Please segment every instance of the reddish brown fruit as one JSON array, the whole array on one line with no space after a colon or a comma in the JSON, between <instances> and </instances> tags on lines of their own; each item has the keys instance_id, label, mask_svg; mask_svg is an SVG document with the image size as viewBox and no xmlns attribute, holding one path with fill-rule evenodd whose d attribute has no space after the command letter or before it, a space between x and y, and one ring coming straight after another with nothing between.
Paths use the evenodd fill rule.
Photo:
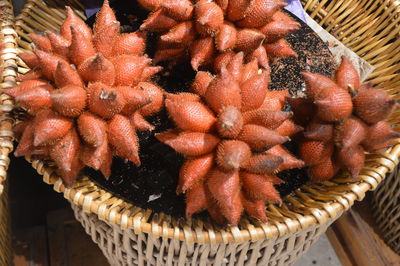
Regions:
<instances>
[{"instance_id":1,"label":"reddish brown fruit","mask_svg":"<svg viewBox=\"0 0 400 266\"><path fill-rule=\"evenodd\" d=\"M110 86L114 84L115 78L115 74L116 76L114 65L101 54L99 53L91 57L86 60L79 66L78 70L79 74L85 82L100 82L106 85Z\"/></svg>"},{"instance_id":2,"label":"reddish brown fruit","mask_svg":"<svg viewBox=\"0 0 400 266\"><path fill-rule=\"evenodd\" d=\"M397 132L393 130L387 122L381 121L369 127L367 134L365 138L362 143L363 147L368 151L371 150L375 150L378 145L384 143L389 140L393 138L398 138L400 137L400 133Z\"/></svg>"},{"instance_id":3,"label":"reddish brown fruit","mask_svg":"<svg viewBox=\"0 0 400 266\"><path fill-rule=\"evenodd\" d=\"M14 87L8 88L3 89L4 93L5 93L10 96L15 97L21 93L38 87L42 87L47 88L51 87L48 83L47 81L41 80L28 80L22 82L18 85Z\"/></svg>"},{"instance_id":4,"label":"reddish brown fruit","mask_svg":"<svg viewBox=\"0 0 400 266\"><path fill-rule=\"evenodd\" d=\"M158 10L151 14L149 16L143 23L140 27L140 30L144 30L158 32L163 32L168 30L172 28L178 24L175 20L171 18L166 15L164 10L162 9L158 9Z\"/></svg>"},{"instance_id":5,"label":"reddish brown fruit","mask_svg":"<svg viewBox=\"0 0 400 266\"><path fill-rule=\"evenodd\" d=\"M108 138L110 143L114 148L117 156L128 159L134 163L138 166L140 165L139 150L138 143L138 139L136 133L134 129L131 125L129 119L121 115L116 115L112 118L108 124Z\"/></svg>"},{"instance_id":6,"label":"reddish brown fruit","mask_svg":"<svg viewBox=\"0 0 400 266\"><path fill-rule=\"evenodd\" d=\"M156 128L155 127L145 120L143 116L139 113L141 112L134 112L130 119L131 123L136 130L143 131L152 131Z\"/></svg>"},{"instance_id":7,"label":"reddish brown fruit","mask_svg":"<svg viewBox=\"0 0 400 266\"><path fill-rule=\"evenodd\" d=\"M273 91L267 90L265 99L261 107L260 108L273 111L280 111L282 110L284 106L286 101L286 97L288 94L288 90Z\"/></svg>"},{"instance_id":8,"label":"reddish brown fruit","mask_svg":"<svg viewBox=\"0 0 400 266\"><path fill-rule=\"evenodd\" d=\"M34 131L34 127L33 123L28 123L30 124L27 124L20 138L19 139L18 145L14 152L15 157L25 156L29 154L33 147Z\"/></svg>"},{"instance_id":9,"label":"reddish brown fruit","mask_svg":"<svg viewBox=\"0 0 400 266\"><path fill-rule=\"evenodd\" d=\"M145 67L142 73L141 80L146 81L151 78L156 74L162 71L163 67L159 66L149 66Z\"/></svg>"},{"instance_id":10,"label":"reddish brown fruit","mask_svg":"<svg viewBox=\"0 0 400 266\"><path fill-rule=\"evenodd\" d=\"M84 112L78 117L77 123L80 135L86 143L94 147L100 147L106 139L106 135L107 125L105 121L89 112Z\"/></svg>"},{"instance_id":11,"label":"reddish brown fruit","mask_svg":"<svg viewBox=\"0 0 400 266\"><path fill-rule=\"evenodd\" d=\"M83 163L88 166L94 168L92 169L98 170L101 168L111 155L111 153L107 139L106 137L101 143L101 145L96 147L85 145L84 145L82 149L80 158ZM104 176L109 176L109 174Z\"/></svg>"},{"instance_id":12,"label":"reddish brown fruit","mask_svg":"<svg viewBox=\"0 0 400 266\"><path fill-rule=\"evenodd\" d=\"M336 153L336 157L338 162L344 169L350 173L353 178L356 178L359 174L364 165L365 158L364 149L359 145L351 147L350 147L346 149L342 149L340 150Z\"/></svg>"},{"instance_id":13,"label":"reddish brown fruit","mask_svg":"<svg viewBox=\"0 0 400 266\"><path fill-rule=\"evenodd\" d=\"M264 45L265 48L268 55L276 57L298 57L297 53L291 48L288 42L284 39L279 39L279 40L272 43L268 43Z\"/></svg>"},{"instance_id":14,"label":"reddish brown fruit","mask_svg":"<svg viewBox=\"0 0 400 266\"><path fill-rule=\"evenodd\" d=\"M304 161L307 166L310 166L320 164L325 161L326 161L326 159L332 156L334 150L334 146L333 143L327 142L318 141L310 140L306 140L302 142L301 142L299 146L299 152L300 158Z\"/></svg>"},{"instance_id":15,"label":"reddish brown fruit","mask_svg":"<svg viewBox=\"0 0 400 266\"><path fill-rule=\"evenodd\" d=\"M367 123L372 124L376 123L387 118L392 111L397 107L397 103L395 99L390 98L388 94L384 90L378 89L369 89L361 91L353 100L355 114Z\"/></svg>"},{"instance_id":16,"label":"reddish brown fruit","mask_svg":"<svg viewBox=\"0 0 400 266\"><path fill-rule=\"evenodd\" d=\"M250 62L244 65L242 70L241 77L241 81L240 79L241 84L242 84L250 78L258 74L258 70L259 71L257 59L254 59ZM268 80L269 82L269 77Z\"/></svg>"},{"instance_id":17,"label":"reddish brown fruit","mask_svg":"<svg viewBox=\"0 0 400 266\"><path fill-rule=\"evenodd\" d=\"M254 110L258 108L263 104L265 97L267 93L267 89L269 84L269 73L265 72L260 73L250 78L241 85L242 107L242 111Z\"/></svg>"},{"instance_id":18,"label":"reddish brown fruit","mask_svg":"<svg viewBox=\"0 0 400 266\"><path fill-rule=\"evenodd\" d=\"M241 131L243 127L243 118L241 112L236 108L232 106L227 106L219 113L216 125L218 132L222 137L229 138L234 138L238 136L238 135Z\"/></svg>"},{"instance_id":19,"label":"reddish brown fruit","mask_svg":"<svg viewBox=\"0 0 400 266\"><path fill-rule=\"evenodd\" d=\"M70 41L68 41L61 36L54 33L50 31L47 31L45 32L51 44L52 48L52 52L67 59L69 55L69 51Z\"/></svg>"},{"instance_id":20,"label":"reddish brown fruit","mask_svg":"<svg viewBox=\"0 0 400 266\"><path fill-rule=\"evenodd\" d=\"M242 204L246 213L250 216L255 218L263 222L267 222L268 219L267 218L265 208L265 204L263 200L252 201L248 199L242 194L241 197Z\"/></svg>"},{"instance_id":21,"label":"reddish brown fruit","mask_svg":"<svg viewBox=\"0 0 400 266\"><path fill-rule=\"evenodd\" d=\"M162 0L138 0L138 3L145 9L149 11L153 11L159 8L162 2Z\"/></svg>"},{"instance_id":22,"label":"reddish brown fruit","mask_svg":"<svg viewBox=\"0 0 400 266\"><path fill-rule=\"evenodd\" d=\"M37 34L31 33L30 32L29 37L34 45L34 48L39 49L45 52L51 53L52 51L52 49L51 44L49 39L43 36Z\"/></svg>"},{"instance_id":23,"label":"reddish brown fruit","mask_svg":"<svg viewBox=\"0 0 400 266\"><path fill-rule=\"evenodd\" d=\"M154 114L160 111L162 108L164 104L164 98L162 90L157 86L152 83L146 82L140 82L137 87L144 91L145 95L147 96L147 98L151 99L151 103L148 104L140 109L140 113L144 116L149 116Z\"/></svg>"},{"instance_id":24,"label":"reddish brown fruit","mask_svg":"<svg viewBox=\"0 0 400 266\"><path fill-rule=\"evenodd\" d=\"M58 167L65 171L71 171L72 169L73 160L78 157L79 147L80 144L78 135L75 129L72 129L61 139L54 144L50 149L50 157L54 160Z\"/></svg>"},{"instance_id":25,"label":"reddish brown fruit","mask_svg":"<svg viewBox=\"0 0 400 266\"><path fill-rule=\"evenodd\" d=\"M44 52L39 50L35 50L35 54L36 54L39 60L40 64L40 68L43 75L49 80L53 80L53 75L56 70L57 66L60 61L63 63L68 64L63 58L55 55Z\"/></svg>"},{"instance_id":26,"label":"reddish brown fruit","mask_svg":"<svg viewBox=\"0 0 400 266\"><path fill-rule=\"evenodd\" d=\"M179 21L184 21L190 19L193 15L194 6L190 0L166 0L161 2L161 6L170 17Z\"/></svg>"},{"instance_id":27,"label":"reddish brown fruit","mask_svg":"<svg viewBox=\"0 0 400 266\"><path fill-rule=\"evenodd\" d=\"M276 130L277 133L283 136L291 137L304 130L304 128L294 123L292 120L288 119L284 121Z\"/></svg>"},{"instance_id":28,"label":"reddish brown fruit","mask_svg":"<svg viewBox=\"0 0 400 266\"><path fill-rule=\"evenodd\" d=\"M221 167L224 171L228 171L240 168L246 166L252 154L249 146L245 142L233 140L223 140L218 146L216 154L217 154L216 160L219 167Z\"/></svg>"},{"instance_id":29,"label":"reddish brown fruit","mask_svg":"<svg viewBox=\"0 0 400 266\"><path fill-rule=\"evenodd\" d=\"M250 10L243 19L237 22L238 26L243 27L256 28L261 27L266 24L266 19L270 19L273 15L276 12L287 5L284 1L270 0L254 0L254 2L251 6Z\"/></svg>"},{"instance_id":30,"label":"reddish brown fruit","mask_svg":"<svg viewBox=\"0 0 400 266\"><path fill-rule=\"evenodd\" d=\"M304 126L310 122L315 113L316 108L314 104L309 100L304 98L294 98L288 97L286 98L294 114L293 118L297 125L298 124Z\"/></svg>"},{"instance_id":31,"label":"reddish brown fruit","mask_svg":"<svg viewBox=\"0 0 400 266\"><path fill-rule=\"evenodd\" d=\"M317 117L323 121L332 122L337 122L347 118L351 115L353 108L352 100L350 95L347 91L340 89L335 90L322 92L319 96L322 96L322 94L325 94L323 99L314 101L317 107Z\"/></svg>"},{"instance_id":32,"label":"reddish brown fruit","mask_svg":"<svg viewBox=\"0 0 400 266\"><path fill-rule=\"evenodd\" d=\"M96 22L94 25L94 33L96 34L100 32L104 29L107 28L111 28L114 24L116 20L117 20L113 11L110 7L109 5L109 1L108 0L104 0L102 7L96 16Z\"/></svg>"},{"instance_id":33,"label":"reddish brown fruit","mask_svg":"<svg viewBox=\"0 0 400 266\"><path fill-rule=\"evenodd\" d=\"M136 86L141 80L141 76L143 71L146 66L151 60L147 58L142 56L128 55L121 55L111 58L110 61L114 64L115 72L115 85L130 86Z\"/></svg>"},{"instance_id":34,"label":"reddish brown fruit","mask_svg":"<svg viewBox=\"0 0 400 266\"><path fill-rule=\"evenodd\" d=\"M213 79L214 77L208 72L200 71L198 72L197 73L195 79L193 82L191 89L191 91L195 93L200 96L204 96L209 85Z\"/></svg>"},{"instance_id":35,"label":"reddish brown fruit","mask_svg":"<svg viewBox=\"0 0 400 266\"><path fill-rule=\"evenodd\" d=\"M161 40L166 43L190 44L195 38L195 34L196 34L194 23L191 21L187 21L179 24L174 27L167 33L166 33L160 37Z\"/></svg>"},{"instance_id":36,"label":"reddish brown fruit","mask_svg":"<svg viewBox=\"0 0 400 266\"><path fill-rule=\"evenodd\" d=\"M247 173L245 172L240 172L240 178L242 182L244 191L245 193L250 199L255 201L260 200L266 201L270 203L281 203L281 199L278 192L274 187L273 183L270 182L261 175Z\"/></svg>"},{"instance_id":37,"label":"reddish brown fruit","mask_svg":"<svg viewBox=\"0 0 400 266\"><path fill-rule=\"evenodd\" d=\"M241 51L252 51L258 48L263 42L266 36L259 31L254 29L243 28L245 29L239 29L237 32L237 39L235 48ZM267 52L268 54L268 49Z\"/></svg>"},{"instance_id":38,"label":"reddish brown fruit","mask_svg":"<svg viewBox=\"0 0 400 266\"><path fill-rule=\"evenodd\" d=\"M55 71L54 74L54 81L57 87L61 88L68 85L74 85L80 87L84 87L84 84L80 76L76 70L76 69L72 68L67 62L63 61L59 61Z\"/></svg>"},{"instance_id":39,"label":"reddish brown fruit","mask_svg":"<svg viewBox=\"0 0 400 266\"><path fill-rule=\"evenodd\" d=\"M221 74L221 75L213 80L208 87L204 97L208 105L216 112L220 112L224 107L228 106L232 106L240 110L241 108L241 90L238 83L233 78L225 69Z\"/></svg>"},{"instance_id":40,"label":"reddish brown fruit","mask_svg":"<svg viewBox=\"0 0 400 266\"><path fill-rule=\"evenodd\" d=\"M176 94L170 93L165 93L165 98L168 100L175 102L183 102L187 101L194 102L200 102L201 99L200 99L199 95L193 93L183 92L181 93Z\"/></svg>"},{"instance_id":41,"label":"reddish brown fruit","mask_svg":"<svg viewBox=\"0 0 400 266\"><path fill-rule=\"evenodd\" d=\"M340 89L336 83L334 81L327 77L323 75L315 73L307 72L303 72L301 73L305 81L306 85L307 88L306 93L308 100L312 101L316 100L321 99L320 93L324 91L338 90Z\"/></svg>"},{"instance_id":42,"label":"reddish brown fruit","mask_svg":"<svg viewBox=\"0 0 400 266\"><path fill-rule=\"evenodd\" d=\"M27 90L20 94L15 97L15 100L18 105L28 110L28 112L32 113L37 112L38 109L42 108L51 107L52 103L51 99L50 98L50 92L46 89L42 87L38 87L28 90Z\"/></svg>"},{"instance_id":43,"label":"reddish brown fruit","mask_svg":"<svg viewBox=\"0 0 400 266\"><path fill-rule=\"evenodd\" d=\"M285 37L288 34L300 28L300 24L296 22L291 18L283 12L279 11L277 11L272 17L272 21L263 26L260 30L266 37L267 42L274 42L280 39Z\"/></svg>"},{"instance_id":44,"label":"reddish brown fruit","mask_svg":"<svg viewBox=\"0 0 400 266\"><path fill-rule=\"evenodd\" d=\"M232 58L226 65L226 69L229 74L238 82L241 82L242 78L243 66L244 53L242 52L238 52L240 53L235 54ZM222 69L221 72L223 71Z\"/></svg>"},{"instance_id":45,"label":"reddish brown fruit","mask_svg":"<svg viewBox=\"0 0 400 266\"><path fill-rule=\"evenodd\" d=\"M75 14L73 10L68 6L66 6L67 13L67 17L66 18L61 26L60 31L62 37L68 41L72 41L72 36L71 27L74 27L76 31L81 32L82 36L89 40L91 40L92 36L92 32L90 28L77 16Z\"/></svg>"},{"instance_id":46,"label":"reddish brown fruit","mask_svg":"<svg viewBox=\"0 0 400 266\"><path fill-rule=\"evenodd\" d=\"M231 49L233 49L236 43L237 37L237 31L234 25L229 22L225 21L223 25L222 24L215 38L216 44L217 49L222 52Z\"/></svg>"},{"instance_id":47,"label":"reddish brown fruit","mask_svg":"<svg viewBox=\"0 0 400 266\"><path fill-rule=\"evenodd\" d=\"M319 164L313 166L309 168L308 172L312 182L318 183L321 182L328 180L335 176L336 174L339 170L339 166L329 158L327 158Z\"/></svg>"},{"instance_id":48,"label":"reddish brown fruit","mask_svg":"<svg viewBox=\"0 0 400 266\"><path fill-rule=\"evenodd\" d=\"M175 138L164 141L164 143L168 145L178 152L184 155L189 156L198 156L202 155L207 154L214 150L214 149L220 141L220 139L211 134L194 132L192 133L185 133L181 134Z\"/></svg>"},{"instance_id":49,"label":"reddish brown fruit","mask_svg":"<svg viewBox=\"0 0 400 266\"><path fill-rule=\"evenodd\" d=\"M258 125L248 124L244 126L242 131L238 137L238 139L243 141L247 143L253 150L258 151L272 147L283 143L288 141L288 137L281 136L281 135L274 131Z\"/></svg>"},{"instance_id":50,"label":"reddish brown fruit","mask_svg":"<svg viewBox=\"0 0 400 266\"><path fill-rule=\"evenodd\" d=\"M203 210L207 208L207 197L205 189L203 183L199 183L194 186L186 192L186 217L190 217L194 214Z\"/></svg>"},{"instance_id":51,"label":"reddish brown fruit","mask_svg":"<svg viewBox=\"0 0 400 266\"><path fill-rule=\"evenodd\" d=\"M72 128L73 124L71 120L61 116L48 109L43 109L37 113L34 123L34 140L33 142L34 146L38 146L47 144L52 143L57 140L65 136L69 131Z\"/></svg>"},{"instance_id":52,"label":"reddish brown fruit","mask_svg":"<svg viewBox=\"0 0 400 266\"><path fill-rule=\"evenodd\" d=\"M276 145L267 151L266 153L281 157L283 160L282 164L279 166L278 171L282 171L297 168L301 168L305 166L305 163L295 157L281 145Z\"/></svg>"},{"instance_id":53,"label":"reddish brown fruit","mask_svg":"<svg viewBox=\"0 0 400 266\"><path fill-rule=\"evenodd\" d=\"M117 86L119 87L114 87L121 95L125 102L126 103L122 110L122 113L128 116L132 115L135 112L141 108L147 105L151 102L151 100L148 96L143 90L138 87L133 88L128 86Z\"/></svg>"},{"instance_id":54,"label":"reddish brown fruit","mask_svg":"<svg viewBox=\"0 0 400 266\"><path fill-rule=\"evenodd\" d=\"M286 120L293 114L289 112L275 111L271 111L263 109L258 109L256 110L250 111L243 114L244 123L247 124L254 124L262 126L267 128L273 130L277 128Z\"/></svg>"},{"instance_id":55,"label":"reddish brown fruit","mask_svg":"<svg viewBox=\"0 0 400 266\"><path fill-rule=\"evenodd\" d=\"M51 100L53 103L53 109L59 113L64 116L71 117L75 117L81 114L86 105L87 95L86 91L81 87L73 85L69 85L57 90L54 90L51 94Z\"/></svg>"},{"instance_id":56,"label":"reddish brown fruit","mask_svg":"<svg viewBox=\"0 0 400 266\"><path fill-rule=\"evenodd\" d=\"M172 119L177 126L184 131L205 132L209 131L216 121L216 119L213 114L211 110L199 102L189 101L176 102L168 100L166 100L165 103L168 111Z\"/></svg>"},{"instance_id":57,"label":"reddish brown fruit","mask_svg":"<svg viewBox=\"0 0 400 266\"><path fill-rule=\"evenodd\" d=\"M214 154L210 153L203 156L190 159L186 160L182 166L180 170L179 179L179 183L176 191L178 194L187 192L185 191L190 189L196 186L202 182L212 167L214 162Z\"/></svg>"},{"instance_id":58,"label":"reddish brown fruit","mask_svg":"<svg viewBox=\"0 0 400 266\"><path fill-rule=\"evenodd\" d=\"M214 66L213 64L214 71L218 73L222 71L223 67L227 68L226 67L226 66L232 59L235 55L235 52L231 51L227 51L229 52L222 53L217 56L216 57L214 61Z\"/></svg>"},{"instance_id":59,"label":"reddish brown fruit","mask_svg":"<svg viewBox=\"0 0 400 266\"><path fill-rule=\"evenodd\" d=\"M93 44L91 40L86 38L83 33L73 27L71 27L71 44L69 48L69 57L74 65L78 66L82 63L87 59L95 55L95 50Z\"/></svg>"},{"instance_id":60,"label":"reddish brown fruit","mask_svg":"<svg viewBox=\"0 0 400 266\"><path fill-rule=\"evenodd\" d=\"M335 74L335 78L336 82L342 89L349 90L355 90L356 92L360 90L361 86L361 84L359 74L351 62L344 56L342 56L342 60L340 65Z\"/></svg>"},{"instance_id":61,"label":"reddish brown fruit","mask_svg":"<svg viewBox=\"0 0 400 266\"><path fill-rule=\"evenodd\" d=\"M257 59L258 63L261 67L265 69L269 69L270 68L269 63L267 52L264 46L260 45L260 46L249 54L248 57L249 60L256 59Z\"/></svg>"},{"instance_id":62,"label":"reddish brown fruit","mask_svg":"<svg viewBox=\"0 0 400 266\"><path fill-rule=\"evenodd\" d=\"M323 141L327 142L328 141L332 140L333 136L334 128L335 127L331 124L322 123L317 120L313 120L307 127L304 133L303 132L304 135L307 139Z\"/></svg>"},{"instance_id":63,"label":"reddish brown fruit","mask_svg":"<svg viewBox=\"0 0 400 266\"><path fill-rule=\"evenodd\" d=\"M39 65L39 61L38 57L34 54L30 53L20 53L19 52L18 57L20 57L29 68L33 69Z\"/></svg>"},{"instance_id":64,"label":"reddish brown fruit","mask_svg":"<svg viewBox=\"0 0 400 266\"><path fill-rule=\"evenodd\" d=\"M214 43L213 39L211 37L207 37L205 38L199 39L194 42L193 43L190 48L191 60L191 64L193 68L193 69L198 70L199 67L206 64L210 62L215 52Z\"/></svg>"},{"instance_id":65,"label":"reddish brown fruit","mask_svg":"<svg viewBox=\"0 0 400 266\"><path fill-rule=\"evenodd\" d=\"M106 119L111 119L115 115L121 112L124 107L126 102L121 93L114 88L111 88L101 83L91 83L87 89L89 94L88 99L88 107L90 111Z\"/></svg>"},{"instance_id":66,"label":"reddish brown fruit","mask_svg":"<svg viewBox=\"0 0 400 266\"><path fill-rule=\"evenodd\" d=\"M224 16L223 11L220 6L215 3L211 1L205 1L195 6L194 11L194 16L196 25L196 29L199 34L204 35L212 35L219 31L224 22Z\"/></svg>"},{"instance_id":67,"label":"reddish brown fruit","mask_svg":"<svg viewBox=\"0 0 400 266\"><path fill-rule=\"evenodd\" d=\"M261 154L257 155L253 155L250 159L248 164L244 169L251 173L256 174L266 175L275 174L278 170L280 166L283 162L283 158L279 156L274 155L270 154Z\"/></svg>"},{"instance_id":68,"label":"reddish brown fruit","mask_svg":"<svg viewBox=\"0 0 400 266\"><path fill-rule=\"evenodd\" d=\"M230 0L228 4L227 9L226 11L228 20L233 21L241 20L242 19L248 14L249 10L249 8L253 6L254 2L254 0Z\"/></svg>"},{"instance_id":69,"label":"reddish brown fruit","mask_svg":"<svg viewBox=\"0 0 400 266\"><path fill-rule=\"evenodd\" d=\"M134 33L129 33L120 35L116 40L117 41L113 44L112 51L114 55L129 54L137 55L141 55L145 52L147 36L146 33L142 32L132 32Z\"/></svg>"},{"instance_id":70,"label":"reddish brown fruit","mask_svg":"<svg viewBox=\"0 0 400 266\"><path fill-rule=\"evenodd\" d=\"M336 146L346 149L357 145L366 138L367 130L367 125L359 119L355 117L350 117L344 121L344 123L335 126L335 134L334 139Z\"/></svg>"},{"instance_id":71,"label":"reddish brown fruit","mask_svg":"<svg viewBox=\"0 0 400 266\"><path fill-rule=\"evenodd\" d=\"M114 21L105 27L100 28L98 32L93 36L93 45L97 53L99 53L103 56L107 58L108 58L112 56L117 54L112 51L115 47L118 37L120 37L120 23L116 21Z\"/></svg>"},{"instance_id":72,"label":"reddish brown fruit","mask_svg":"<svg viewBox=\"0 0 400 266\"><path fill-rule=\"evenodd\" d=\"M221 171L217 169L213 169L209 174L207 182L207 186L213 197L216 201L224 217L228 220L230 224L234 225L238 223L243 209L240 198L240 190L239 173L237 170L231 171L227 173Z\"/></svg>"},{"instance_id":73,"label":"reddish brown fruit","mask_svg":"<svg viewBox=\"0 0 400 266\"><path fill-rule=\"evenodd\" d=\"M72 186L72 185L77 179L80 172L83 167L82 163L79 159L79 157L74 157L71 165L71 169L72 170L68 171L62 169L58 169L59 174L61 177L65 185L68 187Z\"/></svg>"}]
</instances>

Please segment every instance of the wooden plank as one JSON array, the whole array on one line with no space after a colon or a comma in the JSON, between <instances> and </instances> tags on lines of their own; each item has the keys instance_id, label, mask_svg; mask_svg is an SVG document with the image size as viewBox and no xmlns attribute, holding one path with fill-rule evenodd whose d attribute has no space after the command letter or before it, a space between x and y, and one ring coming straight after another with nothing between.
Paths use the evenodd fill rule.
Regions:
<instances>
[{"instance_id":1,"label":"wooden plank","mask_svg":"<svg viewBox=\"0 0 400 266\"><path fill-rule=\"evenodd\" d=\"M49 213L47 217L48 241L49 245L50 261L50 266L70 266L85 265L108 266L109 264L98 247L85 232L82 226L74 219L71 209L66 210L54 211Z\"/></svg>"},{"instance_id":2,"label":"wooden plank","mask_svg":"<svg viewBox=\"0 0 400 266\"><path fill-rule=\"evenodd\" d=\"M46 235L46 230L44 226L39 226L20 230L14 233L13 242L13 261L14 265L19 266L48 266L47 240Z\"/></svg>"},{"instance_id":3,"label":"wooden plank","mask_svg":"<svg viewBox=\"0 0 400 266\"><path fill-rule=\"evenodd\" d=\"M374 230L373 221L369 215L360 215L360 213L370 212L369 208L365 209L362 205L356 205L354 208L347 212L331 226L327 233L327 234L341 261L344 266L377 266L400 265L400 257L389 248Z\"/></svg>"}]
</instances>

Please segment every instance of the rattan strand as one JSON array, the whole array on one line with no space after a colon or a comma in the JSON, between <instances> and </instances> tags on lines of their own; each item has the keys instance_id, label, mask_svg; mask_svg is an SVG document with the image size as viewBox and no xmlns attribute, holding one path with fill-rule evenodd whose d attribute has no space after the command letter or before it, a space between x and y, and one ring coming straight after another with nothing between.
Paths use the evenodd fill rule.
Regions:
<instances>
[{"instance_id":1,"label":"rattan strand","mask_svg":"<svg viewBox=\"0 0 400 266\"><path fill-rule=\"evenodd\" d=\"M10 162L9 154L13 149L13 136L12 127L14 123L14 119L8 114L13 108L13 101L6 95L1 92L0 97L1 114L0 117L0 265L5 266L11 265L11 245L10 218L8 204L8 181L6 180L8 167ZM14 23L13 8L11 2L12 1L0 0L1 13L1 25L0 27L1 31L3 48L1 52L2 69L1 76L1 88L9 87L15 85L15 79L17 75L16 70L17 66L16 61L17 56L16 47L16 38L17 36L14 30Z\"/></svg>"},{"instance_id":2,"label":"rattan strand","mask_svg":"<svg viewBox=\"0 0 400 266\"><path fill-rule=\"evenodd\" d=\"M243 219L237 227L221 228L209 222L187 219L177 220L169 216L138 208L101 189L95 184L85 177L71 188L66 188L56 173L56 169L51 163L37 160L31 161L34 168L44 176L44 181L53 185L56 191L64 193L65 198L70 200L78 218L102 249L113 265L143 264L144 260L150 260L152 265L163 264L169 262L173 265L187 260L190 255L193 259L202 253L197 263L201 264L205 261L224 262L224 258L230 262L256 262L261 265L270 264L286 265L293 261L309 247L327 227L357 200L362 200L368 190L374 190L388 173L396 167L400 153L400 140L396 140L394 147L382 153L367 155L366 165L355 181L343 175L322 184L304 186L285 199L281 207L270 205L266 209L270 222L263 224L253 220ZM400 87L400 79L397 74L398 66L399 42L392 32L398 32L398 11L395 1L383 0L339 0L325 1L309 0L303 2L306 11L323 27L376 68L370 79L396 97ZM62 10L44 5L42 0L28 1L22 14L17 18L16 29L20 37L18 43L22 48L30 49L29 39L26 34L44 29L37 18L47 19L46 12L58 12L59 16L45 22L53 27L60 24L64 15ZM400 111L396 111L388 121L397 125ZM25 65L18 68L19 73L26 73Z\"/></svg>"},{"instance_id":3,"label":"rattan strand","mask_svg":"<svg viewBox=\"0 0 400 266\"><path fill-rule=\"evenodd\" d=\"M373 204L373 208L372 208L376 223L382 236L385 241L396 253L400 255L400 167L398 166L393 172L389 174L378 188L373 194L372 200Z\"/></svg>"}]
</instances>

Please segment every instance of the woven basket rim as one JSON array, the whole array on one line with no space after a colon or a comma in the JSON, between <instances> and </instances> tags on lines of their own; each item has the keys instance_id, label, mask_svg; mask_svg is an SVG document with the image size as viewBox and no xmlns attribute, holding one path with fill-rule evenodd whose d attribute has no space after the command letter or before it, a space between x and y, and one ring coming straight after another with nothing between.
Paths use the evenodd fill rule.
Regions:
<instances>
[{"instance_id":1,"label":"woven basket rim","mask_svg":"<svg viewBox=\"0 0 400 266\"><path fill-rule=\"evenodd\" d=\"M0 53L1 53L2 64L3 70L1 74L1 89L7 88L15 85L15 79L17 75L16 68L17 70L16 58L17 60L16 39L17 35L14 29L14 22L13 7L10 0L0 0L0 7L2 7L2 12L0 20L1 24L0 28L3 35L2 44L4 46ZM13 108L13 100L8 96L1 93L0 97L1 101L0 131L0 195L2 194L5 184L7 176L7 171L10 161L9 154L13 149L13 145L12 141L13 137L12 127L13 123L13 119L9 113Z\"/></svg>"},{"instance_id":2,"label":"woven basket rim","mask_svg":"<svg viewBox=\"0 0 400 266\"><path fill-rule=\"evenodd\" d=\"M82 207L84 211L96 214L100 220L120 226L124 229L132 229L136 234L141 233L151 234L155 237L161 237L184 241L191 243L195 242L216 244L232 242L239 243L246 241L255 241L265 239L275 239L318 224L324 224L335 219L344 211L350 208L356 200L362 200L367 191L375 189L384 178L387 172L391 171L396 167L400 153L400 139L396 139L394 146L378 155L370 155L367 163L356 180L341 176L321 184L305 185L290 195L284 198L284 203L279 207L271 205L267 206L267 215L271 221L264 223L243 219L238 226L222 228L197 219L175 219L162 213L154 213L150 210L144 210L109 193L85 177L69 188L64 186L61 179L57 175L55 167L49 161L33 160L26 158L43 178L46 183L53 185L54 190L64 194L64 197L73 203ZM39 0L28 0L25 6L29 10ZM24 23L20 15L15 24Z\"/></svg>"}]
</instances>

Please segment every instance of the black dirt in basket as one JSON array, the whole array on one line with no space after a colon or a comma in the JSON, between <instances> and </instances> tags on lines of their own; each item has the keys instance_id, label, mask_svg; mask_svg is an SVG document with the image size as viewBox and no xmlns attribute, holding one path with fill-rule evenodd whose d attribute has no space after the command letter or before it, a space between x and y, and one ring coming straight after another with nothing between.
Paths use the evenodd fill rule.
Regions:
<instances>
[{"instance_id":1,"label":"black dirt in basket","mask_svg":"<svg viewBox=\"0 0 400 266\"><path fill-rule=\"evenodd\" d=\"M179 170L183 162L184 158L169 147L156 140L154 134L174 127L165 110L147 120L157 128L152 132L139 132L141 166L137 167L131 162L118 158L113 158L112 173L109 180L105 180L101 173L89 168L85 168L84 173L101 187L117 196L142 208L165 213L177 217L183 217L185 212L184 196L176 195L175 191L177 186ZM301 29L291 34L286 38L293 48L298 54L298 58L286 58L276 60L271 66L271 83L269 89L274 90L288 89L291 95L299 96L303 95L305 86L300 73L307 70L316 73L332 76L336 67L333 57L327 46L306 24L295 18L302 24ZM171 69L165 64L165 71L159 75L155 80L163 89L169 92L175 92L188 91L195 74L188 62L177 65ZM148 14L133 1L118 1L111 1L111 5L121 23L123 31L136 31L142 21ZM282 197L289 194L308 181L306 169L295 169L282 172L277 175L286 183L276 186ZM154 52L154 40L158 37L151 33L149 37L149 46L147 53L151 56ZM297 156L296 146L292 141L284 145ZM94 16L87 20L93 23ZM206 216L204 212L196 216ZM288 105L285 110L291 110Z\"/></svg>"}]
</instances>

